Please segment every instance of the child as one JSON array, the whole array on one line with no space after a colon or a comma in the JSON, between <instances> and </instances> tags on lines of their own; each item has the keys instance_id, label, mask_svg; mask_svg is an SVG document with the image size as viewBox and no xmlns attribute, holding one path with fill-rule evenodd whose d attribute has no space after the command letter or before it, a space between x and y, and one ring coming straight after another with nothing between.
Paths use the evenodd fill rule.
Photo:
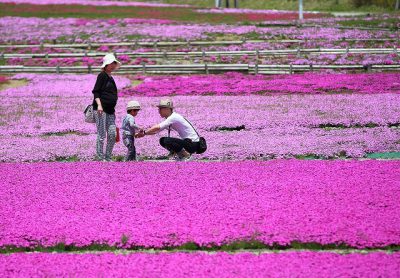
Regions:
<instances>
[{"instance_id":1,"label":"child","mask_svg":"<svg viewBox=\"0 0 400 278\"><path fill-rule=\"evenodd\" d=\"M127 107L127 114L124 118L122 124L122 136L124 145L128 148L128 152L125 161L136 161L136 150L134 142L135 133L142 130L135 122L135 117L138 113L141 108L138 101L133 100L128 102Z\"/></svg>"}]
</instances>

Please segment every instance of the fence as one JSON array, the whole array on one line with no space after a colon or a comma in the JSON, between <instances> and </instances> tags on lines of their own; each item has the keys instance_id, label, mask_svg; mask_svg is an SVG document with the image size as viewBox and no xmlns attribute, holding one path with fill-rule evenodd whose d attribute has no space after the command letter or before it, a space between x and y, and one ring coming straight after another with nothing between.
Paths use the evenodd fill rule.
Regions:
<instances>
[{"instance_id":1,"label":"fence","mask_svg":"<svg viewBox=\"0 0 400 278\"><path fill-rule=\"evenodd\" d=\"M208 64L164 65L144 65L122 65L118 72L122 74L127 73L160 74L186 74L195 73L199 74L204 73L208 74L213 73L220 73L230 71L237 71L252 74L291 74L311 71L330 70L374 71L388 71L400 70L400 65L315 65L294 65L290 64L280 65L250 64ZM84 66L48 67L13 66L0 66L0 73L58 73L95 73L100 71L99 67Z\"/></svg>"}]
</instances>

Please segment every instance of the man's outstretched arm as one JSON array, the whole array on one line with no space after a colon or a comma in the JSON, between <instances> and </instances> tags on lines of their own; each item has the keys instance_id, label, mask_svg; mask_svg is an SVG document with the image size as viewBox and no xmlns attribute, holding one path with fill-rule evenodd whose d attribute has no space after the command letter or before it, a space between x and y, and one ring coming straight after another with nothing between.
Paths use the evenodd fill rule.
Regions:
<instances>
[{"instance_id":1,"label":"man's outstretched arm","mask_svg":"<svg viewBox=\"0 0 400 278\"><path fill-rule=\"evenodd\" d=\"M144 131L144 135L153 135L159 132L160 130L160 126L161 125L157 124L148 129Z\"/></svg>"},{"instance_id":2,"label":"man's outstretched arm","mask_svg":"<svg viewBox=\"0 0 400 278\"><path fill-rule=\"evenodd\" d=\"M140 134L139 133L138 137L142 137L146 135L152 135L156 134L160 131L165 129L172 124L171 119L167 119L165 120L159 124L154 125L150 128L145 130Z\"/></svg>"}]
</instances>

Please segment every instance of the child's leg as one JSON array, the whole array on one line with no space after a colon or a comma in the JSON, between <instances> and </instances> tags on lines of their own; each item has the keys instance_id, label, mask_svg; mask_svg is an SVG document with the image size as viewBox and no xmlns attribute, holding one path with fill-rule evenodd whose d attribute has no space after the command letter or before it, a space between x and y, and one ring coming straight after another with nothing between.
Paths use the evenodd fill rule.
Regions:
<instances>
[{"instance_id":1,"label":"child's leg","mask_svg":"<svg viewBox=\"0 0 400 278\"><path fill-rule=\"evenodd\" d=\"M128 154L128 160L131 161L135 161L136 159L136 150L135 145L134 138L135 137L131 136L129 138L130 143L129 141Z\"/></svg>"},{"instance_id":2,"label":"child's leg","mask_svg":"<svg viewBox=\"0 0 400 278\"><path fill-rule=\"evenodd\" d=\"M127 153L125 159L125 161L129 161L136 160L136 151L134 143L134 137L132 136L126 136L123 140L124 144L127 148Z\"/></svg>"},{"instance_id":3,"label":"child's leg","mask_svg":"<svg viewBox=\"0 0 400 278\"><path fill-rule=\"evenodd\" d=\"M128 161L136 161L136 150L135 146L131 146L129 150L128 151Z\"/></svg>"}]
</instances>

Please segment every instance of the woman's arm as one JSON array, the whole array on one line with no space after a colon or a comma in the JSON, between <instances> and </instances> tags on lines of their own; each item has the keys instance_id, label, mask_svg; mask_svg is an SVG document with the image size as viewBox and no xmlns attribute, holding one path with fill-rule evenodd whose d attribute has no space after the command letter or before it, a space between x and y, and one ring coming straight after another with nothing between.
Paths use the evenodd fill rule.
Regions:
<instances>
[{"instance_id":1,"label":"woman's arm","mask_svg":"<svg viewBox=\"0 0 400 278\"><path fill-rule=\"evenodd\" d=\"M100 98L95 98L95 100L98 106L97 110L99 114L100 112L100 115L103 111L103 110Z\"/></svg>"},{"instance_id":2,"label":"woman's arm","mask_svg":"<svg viewBox=\"0 0 400 278\"><path fill-rule=\"evenodd\" d=\"M102 114L103 110L100 98L102 89L106 80L105 81L105 77L103 74L99 74L97 77L97 79L93 90L92 91L92 92L94 95L95 100L98 106L98 113Z\"/></svg>"}]
</instances>

